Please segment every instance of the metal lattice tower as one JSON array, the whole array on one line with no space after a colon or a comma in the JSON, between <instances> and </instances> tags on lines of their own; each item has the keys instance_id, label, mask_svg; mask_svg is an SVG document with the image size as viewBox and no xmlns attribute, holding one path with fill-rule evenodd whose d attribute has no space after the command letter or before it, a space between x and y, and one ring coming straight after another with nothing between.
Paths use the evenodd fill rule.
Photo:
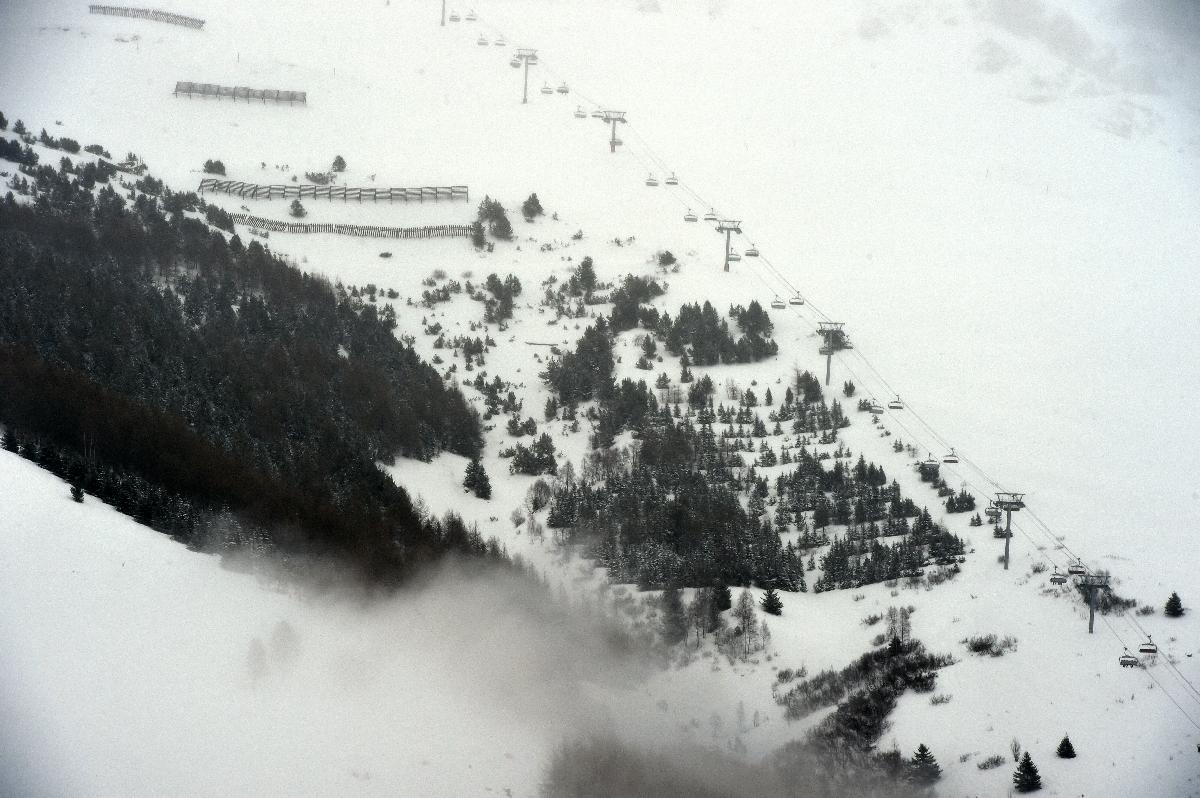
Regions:
<instances>
[{"instance_id":1,"label":"metal lattice tower","mask_svg":"<svg viewBox=\"0 0 1200 798\"><path fill-rule=\"evenodd\" d=\"M741 235L740 220L735 220L721 219L716 222L716 232L725 234L725 245L723 261L723 269L726 273L729 271L731 239L732 232Z\"/></svg>"},{"instance_id":2,"label":"metal lattice tower","mask_svg":"<svg viewBox=\"0 0 1200 798\"><path fill-rule=\"evenodd\" d=\"M518 48L514 58L523 62L524 70L524 75L523 96L522 103L527 105L528 95L528 70L530 66L538 64L537 50L534 48Z\"/></svg>"},{"instance_id":3,"label":"metal lattice tower","mask_svg":"<svg viewBox=\"0 0 1200 798\"><path fill-rule=\"evenodd\" d=\"M831 360L834 353L842 349L850 347L844 331L844 323L828 321L818 323L818 333L822 336L824 343L819 350L819 354L825 355L827 359L825 386L829 386L831 375Z\"/></svg>"},{"instance_id":4,"label":"metal lattice tower","mask_svg":"<svg viewBox=\"0 0 1200 798\"><path fill-rule=\"evenodd\" d=\"M1109 590L1109 574L1085 574L1079 577L1079 584L1087 591L1089 607L1089 623L1088 628L1089 634L1094 633L1094 620L1097 607L1097 599L1101 591Z\"/></svg>"},{"instance_id":5,"label":"metal lattice tower","mask_svg":"<svg viewBox=\"0 0 1200 798\"><path fill-rule=\"evenodd\" d=\"M1010 544L1012 536L1011 525L1011 519L1013 511L1018 511L1024 508L1023 493L998 492L994 502L995 506L1006 514L1004 561L1004 569L1008 571L1010 562Z\"/></svg>"},{"instance_id":6,"label":"metal lattice tower","mask_svg":"<svg viewBox=\"0 0 1200 798\"><path fill-rule=\"evenodd\" d=\"M599 110L599 117L603 122L611 125L610 144L610 153L615 153L616 149L622 142L617 136L616 131L617 123L626 124L625 112L616 110Z\"/></svg>"}]
</instances>

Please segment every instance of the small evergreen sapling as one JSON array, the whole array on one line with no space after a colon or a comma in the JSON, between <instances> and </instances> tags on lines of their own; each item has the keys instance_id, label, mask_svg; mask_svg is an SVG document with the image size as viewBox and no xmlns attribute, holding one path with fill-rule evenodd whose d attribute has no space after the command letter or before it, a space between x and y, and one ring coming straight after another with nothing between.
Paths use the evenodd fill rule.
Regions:
<instances>
[{"instance_id":1,"label":"small evergreen sapling","mask_svg":"<svg viewBox=\"0 0 1200 798\"><path fill-rule=\"evenodd\" d=\"M777 616L781 615L783 607L782 601L778 593L774 587L768 587L760 602L763 611L769 614Z\"/></svg>"},{"instance_id":2,"label":"small evergreen sapling","mask_svg":"<svg viewBox=\"0 0 1200 798\"><path fill-rule=\"evenodd\" d=\"M306 211L298 198L293 200L290 207L290 215L296 218L301 218L306 216Z\"/></svg>"},{"instance_id":3,"label":"small evergreen sapling","mask_svg":"<svg viewBox=\"0 0 1200 798\"><path fill-rule=\"evenodd\" d=\"M73 484L70 489L70 493L73 500L78 503L83 503L84 493L82 487Z\"/></svg>"},{"instance_id":4,"label":"small evergreen sapling","mask_svg":"<svg viewBox=\"0 0 1200 798\"><path fill-rule=\"evenodd\" d=\"M1076 753L1068 736L1065 734L1057 748L1056 753L1059 758L1068 759L1076 758Z\"/></svg>"},{"instance_id":5,"label":"small evergreen sapling","mask_svg":"<svg viewBox=\"0 0 1200 798\"><path fill-rule=\"evenodd\" d=\"M939 780L942 773L934 755L930 751L923 742L908 762L908 782L922 786L930 786Z\"/></svg>"},{"instance_id":6,"label":"small evergreen sapling","mask_svg":"<svg viewBox=\"0 0 1200 798\"><path fill-rule=\"evenodd\" d=\"M341 155L337 155L332 162L332 170L336 172L343 172L347 167L346 163Z\"/></svg>"},{"instance_id":7,"label":"small evergreen sapling","mask_svg":"<svg viewBox=\"0 0 1200 798\"><path fill-rule=\"evenodd\" d=\"M544 215L544 210L536 193L532 193L522 204L522 211L523 215L527 220L531 220L536 216Z\"/></svg>"},{"instance_id":8,"label":"small evergreen sapling","mask_svg":"<svg viewBox=\"0 0 1200 798\"><path fill-rule=\"evenodd\" d=\"M1168 617L1177 618L1185 614L1185 609L1180 598L1176 592L1172 592L1164 607L1164 614Z\"/></svg>"},{"instance_id":9,"label":"small evergreen sapling","mask_svg":"<svg viewBox=\"0 0 1200 798\"><path fill-rule=\"evenodd\" d=\"M1013 782L1017 791L1023 793L1040 790L1043 786L1037 769L1027 750L1023 755L1018 766L1013 775Z\"/></svg>"}]
</instances>

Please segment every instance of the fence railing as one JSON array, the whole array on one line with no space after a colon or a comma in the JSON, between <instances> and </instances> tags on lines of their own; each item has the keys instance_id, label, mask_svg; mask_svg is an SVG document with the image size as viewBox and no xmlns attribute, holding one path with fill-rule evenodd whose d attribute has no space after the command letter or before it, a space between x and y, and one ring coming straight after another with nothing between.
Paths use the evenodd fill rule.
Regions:
<instances>
[{"instance_id":1,"label":"fence railing","mask_svg":"<svg viewBox=\"0 0 1200 798\"><path fill-rule=\"evenodd\" d=\"M262 230L293 233L329 233L362 237L369 237L403 239L421 239L455 237L469 237L471 233L471 225L438 225L414 227L394 227L332 223L319 223L285 222L240 213L229 215L234 222Z\"/></svg>"},{"instance_id":2,"label":"fence railing","mask_svg":"<svg viewBox=\"0 0 1200 798\"><path fill-rule=\"evenodd\" d=\"M190 97L197 95L204 97L230 98L236 101L237 99L268 101L306 104L306 92L298 91L267 89L257 89L245 87L178 81L173 92L176 96L182 94Z\"/></svg>"},{"instance_id":3,"label":"fence railing","mask_svg":"<svg viewBox=\"0 0 1200 798\"><path fill-rule=\"evenodd\" d=\"M309 184L290 184L264 185L204 177L199 184L199 192L220 192L253 199L306 198L351 201L412 201L469 200L469 191L466 185L380 188L360 188L341 186L325 186Z\"/></svg>"},{"instance_id":4,"label":"fence railing","mask_svg":"<svg viewBox=\"0 0 1200 798\"><path fill-rule=\"evenodd\" d=\"M89 5L89 12L93 14L141 18L198 29L202 29L205 24L205 20L153 9L100 5Z\"/></svg>"}]
</instances>

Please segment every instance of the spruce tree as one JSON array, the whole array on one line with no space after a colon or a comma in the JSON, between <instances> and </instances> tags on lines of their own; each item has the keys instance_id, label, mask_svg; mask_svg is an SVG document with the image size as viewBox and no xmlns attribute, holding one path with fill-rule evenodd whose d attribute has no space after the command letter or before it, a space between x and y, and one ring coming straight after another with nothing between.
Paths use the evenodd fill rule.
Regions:
<instances>
[{"instance_id":1,"label":"spruce tree","mask_svg":"<svg viewBox=\"0 0 1200 798\"><path fill-rule=\"evenodd\" d=\"M1164 607L1164 615L1174 618L1181 617L1185 612L1181 599L1176 592L1172 592Z\"/></svg>"},{"instance_id":2,"label":"spruce tree","mask_svg":"<svg viewBox=\"0 0 1200 798\"><path fill-rule=\"evenodd\" d=\"M760 602L763 611L769 614L778 616L782 614L783 605L780 597L774 587L768 587Z\"/></svg>"},{"instance_id":3,"label":"spruce tree","mask_svg":"<svg viewBox=\"0 0 1200 798\"><path fill-rule=\"evenodd\" d=\"M532 193L522 204L522 212L524 217L531 220L536 216L543 215L544 211L536 193Z\"/></svg>"},{"instance_id":4,"label":"spruce tree","mask_svg":"<svg viewBox=\"0 0 1200 798\"><path fill-rule=\"evenodd\" d=\"M298 198L293 200L290 207L290 215L296 218L301 218L306 215L306 211Z\"/></svg>"},{"instance_id":5,"label":"spruce tree","mask_svg":"<svg viewBox=\"0 0 1200 798\"><path fill-rule=\"evenodd\" d=\"M472 244L476 249L480 249L484 248L486 241L482 222L477 220L471 224L471 238Z\"/></svg>"},{"instance_id":6,"label":"spruce tree","mask_svg":"<svg viewBox=\"0 0 1200 798\"><path fill-rule=\"evenodd\" d=\"M1017 791L1023 793L1036 791L1041 789L1042 785L1041 779L1037 769L1032 760L1027 750L1023 755L1018 766L1013 775L1013 782Z\"/></svg>"},{"instance_id":7,"label":"spruce tree","mask_svg":"<svg viewBox=\"0 0 1200 798\"><path fill-rule=\"evenodd\" d=\"M674 645L686 639L689 624L686 612L681 597L680 590L676 587L669 587L664 592L662 598L662 606L663 610L661 632L663 640L669 645Z\"/></svg>"},{"instance_id":8,"label":"spruce tree","mask_svg":"<svg viewBox=\"0 0 1200 798\"><path fill-rule=\"evenodd\" d=\"M1076 753L1068 736L1064 735L1057 748L1056 753L1059 758L1070 759L1076 757Z\"/></svg>"},{"instance_id":9,"label":"spruce tree","mask_svg":"<svg viewBox=\"0 0 1200 798\"><path fill-rule=\"evenodd\" d=\"M343 172L347 167L346 163L341 155L337 155L332 163L332 170L336 172Z\"/></svg>"},{"instance_id":10,"label":"spruce tree","mask_svg":"<svg viewBox=\"0 0 1200 798\"><path fill-rule=\"evenodd\" d=\"M84 493L82 487L74 484L70 489L70 493L73 500L78 503L82 503L84 499Z\"/></svg>"},{"instance_id":11,"label":"spruce tree","mask_svg":"<svg viewBox=\"0 0 1200 798\"><path fill-rule=\"evenodd\" d=\"M717 612L722 612L732 607L732 597L730 588L719 580L714 586L714 591L713 602Z\"/></svg>"},{"instance_id":12,"label":"spruce tree","mask_svg":"<svg viewBox=\"0 0 1200 798\"><path fill-rule=\"evenodd\" d=\"M463 483L464 488L471 491L477 497L483 499L490 499L491 493L490 481L480 461L476 458L471 460L468 464Z\"/></svg>"},{"instance_id":13,"label":"spruce tree","mask_svg":"<svg viewBox=\"0 0 1200 798\"><path fill-rule=\"evenodd\" d=\"M918 748L908 763L908 779L911 783L923 786L930 786L941 778L941 769L934 756L923 742Z\"/></svg>"}]
</instances>

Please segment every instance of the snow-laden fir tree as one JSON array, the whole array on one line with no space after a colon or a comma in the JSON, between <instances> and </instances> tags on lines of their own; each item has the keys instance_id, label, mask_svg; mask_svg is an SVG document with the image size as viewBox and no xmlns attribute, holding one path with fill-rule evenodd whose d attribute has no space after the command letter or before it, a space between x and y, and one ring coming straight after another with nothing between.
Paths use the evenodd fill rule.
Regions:
<instances>
[{"instance_id":1,"label":"snow-laden fir tree","mask_svg":"<svg viewBox=\"0 0 1200 798\"><path fill-rule=\"evenodd\" d=\"M778 616L782 614L783 605L780 596L774 587L768 587L760 602L763 611L769 614Z\"/></svg>"},{"instance_id":2,"label":"snow-laden fir tree","mask_svg":"<svg viewBox=\"0 0 1200 798\"><path fill-rule=\"evenodd\" d=\"M1023 755L1013 776L1013 782L1017 791L1023 793L1040 790L1043 786L1037 769L1032 760L1027 750Z\"/></svg>"},{"instance_id":3,"label":"snow-laden fir tree","mask_svg":"<svg viewBox=\"0 0 1200 798\"><path fill-rule=\"evenodd\" d=\"M1169 617L1177 618L1182 616L1185 612L1181 599L1176 592L1172 592L1164 607L1164 614Z\"/></svg>"},{"instance_id":4,"label":"snow-laden fir tree","mask_svg":"<svg viewBox=\"0 0 1200 798\"><path fill-rule=\"evenodd\" d=\"M1070 759L1076 757L1076 753L1072 743L1067 735L1064 735L1057 748L1056 753L1059 758Z\"/></svg>"},{"instance_id":5,"label":"snow-laden fir tree","mask_svg":"<svg viewBox=\"0 0 1200 798\"><path fill-rule=\"evenodd\" d=\"M908 764L908 782L922 786L930 786L941 778L941 769L934 756L923 742L918 747Z\"/></svg>"}]
</instances>

